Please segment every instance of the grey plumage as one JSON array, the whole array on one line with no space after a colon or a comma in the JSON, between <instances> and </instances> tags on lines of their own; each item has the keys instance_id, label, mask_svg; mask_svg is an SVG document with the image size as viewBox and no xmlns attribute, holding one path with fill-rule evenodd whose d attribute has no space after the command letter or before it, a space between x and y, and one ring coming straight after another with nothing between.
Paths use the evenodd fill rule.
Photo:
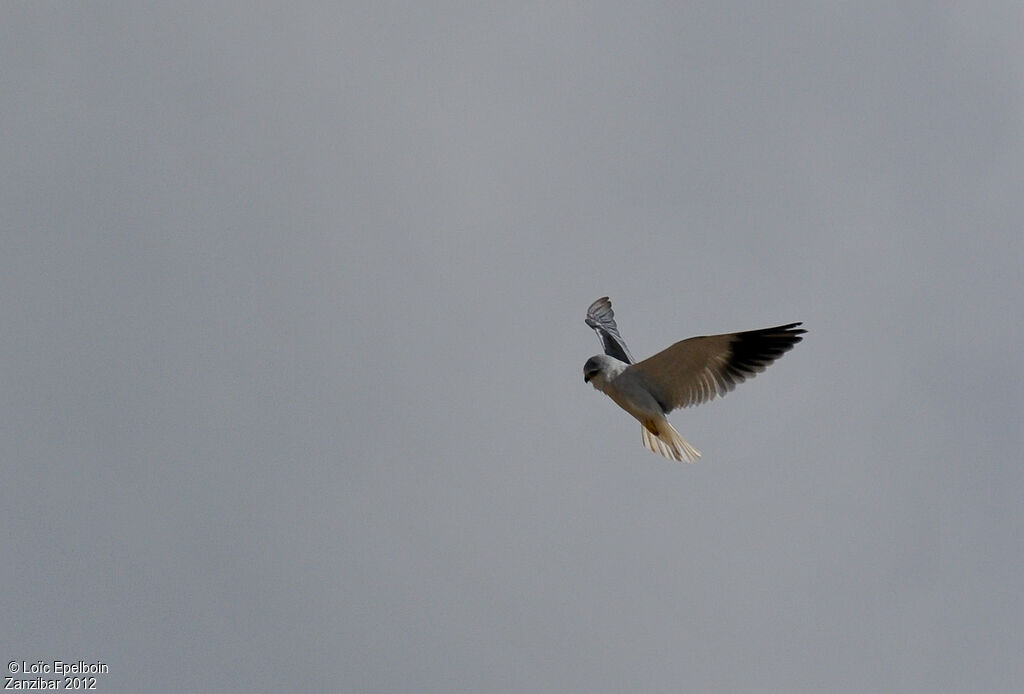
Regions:
<instances>
[{"instance_id":1,"label":"grey plumage","mask_svg":"<svg viewBox=\"0 0 1024 694\"><path fill-rule=\"evenodd\" d=\"M591 304L587 311L586 324L595 330L602 344L604 353L630 365L635 361L618 331L609 297L605 296L599 299Z\"/></svg>"},{"instance_id":2,"label":"grey plumage","mask_svg":"<svg viewBox=\"0 0 1024 694\"><path fill-rule=\"evenodd\" d=\"M588 308L586 323L598 333L606 354L589 358L584 366L584 380L603 392L643 424L644 446L671 459L693 461L701 454L682 438L664 416L672 410L704 403L733 390L737 384L755 376L801 341L805 332L797 322L759 330L690 338L679 342L645 360L634 363L617 328L609 299L604 296Z\"/></svg>"}]
</instances>

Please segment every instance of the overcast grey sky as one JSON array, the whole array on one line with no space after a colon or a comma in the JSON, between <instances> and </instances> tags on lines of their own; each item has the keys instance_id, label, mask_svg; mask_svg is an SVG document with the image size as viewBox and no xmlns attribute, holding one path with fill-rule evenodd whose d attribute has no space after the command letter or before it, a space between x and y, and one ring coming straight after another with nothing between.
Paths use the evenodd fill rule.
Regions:
<instances>
[{"instance_id":1,"label":"overcast grey sky","mask_svg":"<svg viewBox=\"0 0 1024 694\"><path fill-rule=\"evenodd\" d=\"M0 656L7 660L106 661L98 692L180 691L501 692L1010 692L1024 683L1024 434L1024 327L1024 7L1019 2L703 3L334 3L329 5L22 3L0 8L0 178L0 454L3 462ZM582 363L600 347L582 320L588 303L610 294L624 337L640 359L687 336L804 321L808 338L767 372L722 400L670 417L705 457L695 466L673 464L642 449L638 424L582 381Z\"/></svg>"}]
</instances>

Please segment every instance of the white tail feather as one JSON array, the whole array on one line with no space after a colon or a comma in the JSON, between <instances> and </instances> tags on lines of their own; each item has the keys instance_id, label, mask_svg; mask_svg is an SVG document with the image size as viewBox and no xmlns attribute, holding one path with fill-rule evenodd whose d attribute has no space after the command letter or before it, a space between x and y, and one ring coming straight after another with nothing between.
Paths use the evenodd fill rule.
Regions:
<instances>
[{"instance_id":1,"label":"white tail feather","mask_svg":"<svg viewBox=\"0 0 1024 694\"><path fill-rule=\"evenodd\" d=\"M701 456L700 452L688 443L667 421L658 422L659 435L652 434L647 428L642 426L642 438L644 446L649 450L676 461L694 463Z\"/></svg>"}]
</instances>

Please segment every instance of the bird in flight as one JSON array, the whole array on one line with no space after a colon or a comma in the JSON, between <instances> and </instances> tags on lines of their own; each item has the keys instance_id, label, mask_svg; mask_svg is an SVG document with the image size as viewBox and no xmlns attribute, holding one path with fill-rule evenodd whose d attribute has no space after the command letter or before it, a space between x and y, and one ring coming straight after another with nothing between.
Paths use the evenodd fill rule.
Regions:
<instances>
[{"instance_id":1,"label":"bird in flight","mask_svg":"<svg viewBox=\"0 0 1024 694\"><path fill-rule=\"evenodd\" d=\"M694 337L681 341L642 361L635 362L618 330L609 298L604 296L590 305L585 322L598 334L605 353L589 358L584 366L584 380L603 392L642 424L643 445L651 451L677 461L695 462L701 453L690 445L667 420L666 415L674 409L698 405L730 392L738 384L755 376L801 341L805 330L799 328L800 322L746 332Z\"/></svg>"}]
</instances>

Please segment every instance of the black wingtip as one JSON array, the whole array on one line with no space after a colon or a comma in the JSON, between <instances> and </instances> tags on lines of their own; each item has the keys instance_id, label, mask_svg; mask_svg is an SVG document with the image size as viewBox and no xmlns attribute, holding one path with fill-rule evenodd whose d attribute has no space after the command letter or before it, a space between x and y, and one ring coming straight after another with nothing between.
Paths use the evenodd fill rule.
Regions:
<instances>
[{"instance_id":1,"label":"black wingtip","mask_svg":"<svg viewBox=\"0 0 1024 694\"><path fill-rule=\"evenodd\" d=\"M807 333L807 330L799 327L803 325L801 321L783 325L757 331L752 331L765 334L778 333L782 335L791 336L795 337L798 342L801 338L797 337Z\"/></svg>"},{"instance_id":2,"label":"black wingtip","mask_svg":"<svg viewBox=\"0 0 1024 694\"><path fill-rule=\"evenodd\" d=\"M731 346L730 367L747 374L762 370L791 349L802 340L802 336L807 331L799 328L802 323L796 322L769 328L745 332L737 334Z\"/></svg>"}]
</instances>

